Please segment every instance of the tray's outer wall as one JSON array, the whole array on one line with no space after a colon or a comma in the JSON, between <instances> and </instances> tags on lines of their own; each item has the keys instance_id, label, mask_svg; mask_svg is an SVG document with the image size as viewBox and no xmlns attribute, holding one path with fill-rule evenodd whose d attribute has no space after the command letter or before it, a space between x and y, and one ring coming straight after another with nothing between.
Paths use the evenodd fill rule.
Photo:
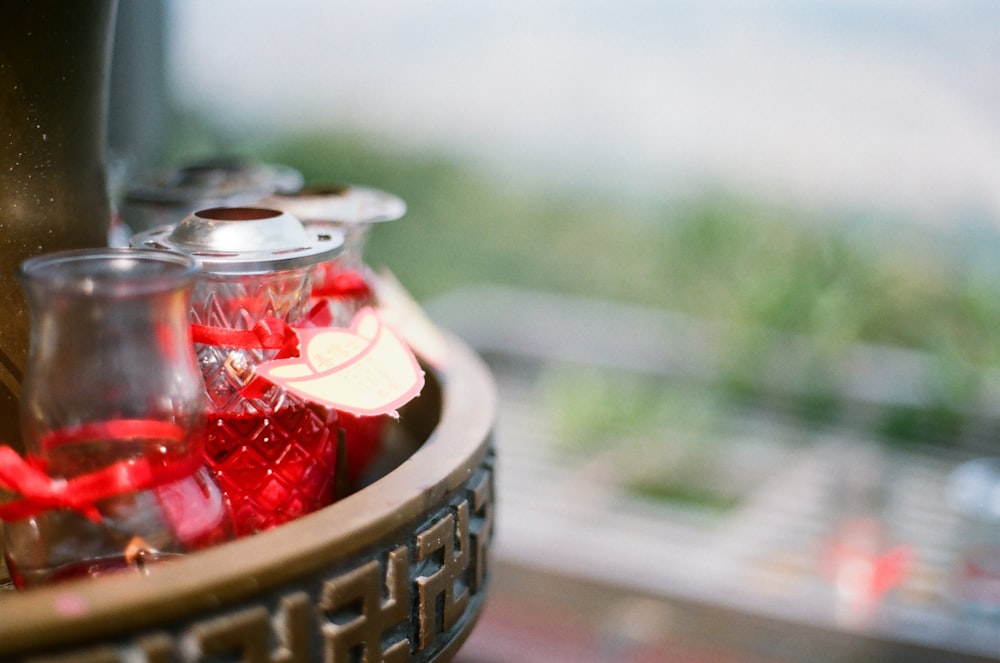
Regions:
<instances>
[{"instance_id":1,"label":"tray's outer wall","mask_svg":"<svg viewBox=\"0 0 1000 663\"><path fill-rule=\"evenodd\" d=\"M400 421L426 440L413 454L381 479L329 507L267 532L154 567L148 575L76 581L0 597L0 660L90 663L152 663L218 661L257 663L444 661L450 659L470 632L480 612L490 577L488 556L494 532L494 454L492 437L496 407L495 387L484 363L461 342L448 336L448 367L428 380L424 393L403 412Z\"/></svg>"}]
</instances>

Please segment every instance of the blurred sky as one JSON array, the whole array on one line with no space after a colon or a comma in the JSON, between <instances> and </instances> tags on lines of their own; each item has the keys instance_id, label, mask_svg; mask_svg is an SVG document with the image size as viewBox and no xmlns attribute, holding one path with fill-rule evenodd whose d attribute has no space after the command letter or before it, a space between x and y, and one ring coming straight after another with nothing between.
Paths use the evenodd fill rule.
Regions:
<instances>
[{"instance_id":1,"label":"blurred sky","mask_svg":"<svg viewBox=\"0 0 1000 663\"><path fill-rule=\"evenodd\" d=\"M1000 220L1000 3L984 0L504 0L436 0L343 2L331 0L172 0L170 15L171 78L176 99L188 106L221 114L235 126L274 131L313 126L365 129L375 137L464 154L532 178L606 183L609 187L673 191L713 183L769 197L818 206L871 207L943 223L965 218Z\"/></svg>"}]
</instances>

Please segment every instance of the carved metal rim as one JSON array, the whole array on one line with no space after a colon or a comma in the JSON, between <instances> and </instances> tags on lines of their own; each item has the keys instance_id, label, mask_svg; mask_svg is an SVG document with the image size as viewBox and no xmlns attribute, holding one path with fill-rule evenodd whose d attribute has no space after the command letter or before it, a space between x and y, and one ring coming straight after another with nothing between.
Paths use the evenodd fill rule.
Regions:
<instances>
[{"instance_id":1,"label":"carved metal rim","mask_svg":"<svg viewBox=\"0 0 1000 663\"><path fill-rule=\"evenodd\" d=\"M449 494L462 489L491 452L492 435L496 406L495 388L487 368L477 356L462 343L448 335L448 368L438 376L442 400L439 421L422 446L398 467L369 486L327 508L270 531L201 552L155 568L145 577L110 577L95 581L74 581L0 598L0 655L51 650L81 643L99 642L238 604L306 577L342 558L352 558L379 544L387 534L418 520L440 505ZM452 651L467 634L467 630L444 648Z\"/></svg>"}]
</instances>

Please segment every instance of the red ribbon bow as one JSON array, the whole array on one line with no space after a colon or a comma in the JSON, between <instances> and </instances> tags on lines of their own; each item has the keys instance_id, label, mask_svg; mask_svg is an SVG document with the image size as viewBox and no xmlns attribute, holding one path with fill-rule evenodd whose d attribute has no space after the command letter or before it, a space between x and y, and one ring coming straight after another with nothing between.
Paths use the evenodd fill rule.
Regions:
<instances>
[{"instance_id":1,"label":"red ribbon bow","mask_svg":"<svg viewBox=\"0 0 1000 663\"><path fill-rule=\"evenodd\" d=\"M98 523L102 518L95 505L99 501L113 496L168 484L191 475L203 464L202 453L195 448L176 460L154 463L144 457L117 462L95 471L70 478L52 478L45 472L45 460L31 456L25 459L8 446L0 446L0 486L18 494L19 498L0 505L0 519L10 521L23 519L50 509L73 509ZM82 441L100 439L111 441L136 438L182 440L185 432L180 426L168 422L139 420L121 420L87 425L68 431L57 431L41 442L44 449L50 449Z\"/></svg>"},{"instance_id":2,"label":"red ribbon bow","mask_svg":"<svg viewBox=\"0 0 1000 663\"><path fill-rule=\"evenodd\" d=\"M253 349L276 350L275 360L299 356L299 338L294 328L279 318L268 317L258 321L250 330L243 330L195 324L191 323L192 340L199 344L242 349ZM242 387L241 393L248 398L259 398L272 384L256 375Z\"/></svg>"},{"instance_id":3,"label":"red ribbon bow","mask_svg":"<svg viewBox=\"0 0 1000 663\"><path fill-rule=\"evenodd\" d=\"M285 358L297 356L299 339L293 328L279 318L268 317L258 321L250 330L243 330L203 325L192 323L191 328L193 341L200 344L247 349L279 350L275 358Z\"/></svg>"}]
</instances>

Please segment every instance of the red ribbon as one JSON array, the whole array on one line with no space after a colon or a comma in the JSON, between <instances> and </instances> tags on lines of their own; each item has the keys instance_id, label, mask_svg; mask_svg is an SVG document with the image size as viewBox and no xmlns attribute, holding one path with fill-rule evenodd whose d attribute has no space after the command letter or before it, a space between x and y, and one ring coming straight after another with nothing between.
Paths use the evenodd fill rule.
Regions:
<instances>
[{"instance_id":1,"label":"red ribbon","mask_svg":"<svg viewBox=\"0 0 1000 663\"><path fill-rule=\"evenodd\" d=\"M258 321L250 330L243 330L203 325L191 323L192 340L199 344L242 349L253 349L276 350L275 360L299 356L299 338L294 329L283 320L271 316ZM251 399L261 397L272 384L256 375L242 387L241 392L244 396Z\"/></svg>"},{"instance_id":2,"label":"red ribbon","mask_svg":"<svg viewBox=\"0 0 1000 663\"><path fill-rule=\"evenodd\" d=\"M200 344L245 349L279 350L276 359L297 356L299 339L293 328L279 318L268 317L258 321L250 330L243 330L203 325L192 323L191 328L193 341Z\"/></svg>"},{"instance_id":3,"label":"red ribbon","mask_svg":"<svg viewBox=\"0 0 1000 663\"><path fill-rule=\"evenodd\" d=\"M311 293L313 304L305 319L306 326L315 327L329 327L334 326L335 316L331 306L331 301L352 301L366 303L371 303L374 297L374 292L368 281L361 272L350 270L337 271L337 268L329 264L325 264L320 266L320 273L316 283L313 287Z\"/></svg>"},{"instance_id":4,"label":"red ribbon","mask_svg":"<svg viewBox=\"0 0 1000 663\"><path fill-rule=\"evenodd\" d=\"M311 307L305 318L306 326L320 328L334 326L334 314L330 307L329 300L325 298L314 298L311 303Z\"/></svg>"},{"instance_id":5,"label":"red ribbon","mask_svg":"<svg viewBox=\"0 0 1000 663\"><path fill-rule=\"evenodd\" d=\"M102 517L94 504L104 499L125 493L153 488L188 477L204 464L200 449L190 449L180 459L153 462L147 457L119 461L98 470L70 478L52 478L45 471L46 460L33 456L23 458L9 446L0 446L0 487L18 493L20 498L0 505L0 519L10 521L23 519L51 509L72 509L99 523ZM42 441L42 449L53 449L68 444L86 441L106 441L111 442L137 439L183 441L185 433L182 427L168 422L145 420L118 420L86 425L54 433Z\"/></svg>"},{"instance_id":6,"label":"red ribbon","mask_svg":"<svg viewBox=\"0 0 1000 663\"><path fill-rule=\"evenodd\" d=\"M317 297L325 297L335 299L370 299L373 295L372 289L362 274L356 271L350 270L335 272L327 268L322 276L321 282L313 287L312 296Z\"/></svg>"}]
</instances>

